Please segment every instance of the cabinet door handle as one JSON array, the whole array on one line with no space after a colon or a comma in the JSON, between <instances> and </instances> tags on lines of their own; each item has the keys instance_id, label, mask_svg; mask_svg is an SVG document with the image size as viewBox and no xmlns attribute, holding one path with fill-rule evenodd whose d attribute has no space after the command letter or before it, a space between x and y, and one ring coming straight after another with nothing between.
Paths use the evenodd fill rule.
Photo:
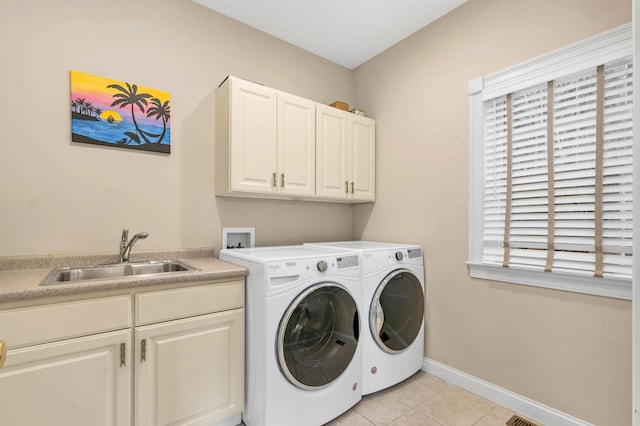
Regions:
<instances>
[{"instance_id":1,"label":"cabinet door handle","mask_svg":"<svg viewBox=\"0 0 640 426\"><path fill-rule=\"evenodd\" d=\"M272 186L275 188L277 185L276 178L277 180L276 175L277 177L276 172L273 172L272 177Z\"/></svg>"},{"instance_id":2,"label":"cabinet door handle","mask_svg":"<svg viewBox=\"0 0 640 426\"><path fill-rule=\"evenodd\" d=\"M120 346L120 367L122 367L126 365L126 343L121 343Z\"/></svg>"},{"instance_id":3,"label":"cabinet door handle","mask_svg":"<svg viewBox=\"0 0 640 426\"><path fill-rule=\"evenodd\" d=\"M285 176L283 172L281 175L281 188L284 188L285 184Z\"/></svg>"},{"instance_id":4,"label":"cabinet door handle","mask_svg":"<svg viewBox=\"0 0 640 426\"><path fill-rule=\"evenodd\" d=\"M351 194L354 194L354 183L352 180L351 185Z\"/></svg>"},{"instance_id":5,"label":"cabinet door handle","mask_svg":"<svg viewBox=\"0 0 640 426\"><path fill-rule=\"evenodd\" d=\"M145 362L146 360L146 339L142 339L144 340L141 340L141 362Z\"/></svg>"},{"instance_id":6,"label":"cabinet door handle","mask_svg":"<svg viewBox=\"0 0 640 426\"><path fill-rule=\"evenodd\" d=\"M345 181L345 193L349 194L347 193L349 192L348 189L349 184L348 181Z\"/></svg>"},{"instance_id":7,"label":"cabinet door handle","mask_svg":"<svg viewBox=\"0 0 640 426\"><path fill-rule=\"evenodd\" d=\"M4 341L0 340L0 368L3 366L6 360L7 356L7 349L6 345Z\"/></svg>"}]
</instances>

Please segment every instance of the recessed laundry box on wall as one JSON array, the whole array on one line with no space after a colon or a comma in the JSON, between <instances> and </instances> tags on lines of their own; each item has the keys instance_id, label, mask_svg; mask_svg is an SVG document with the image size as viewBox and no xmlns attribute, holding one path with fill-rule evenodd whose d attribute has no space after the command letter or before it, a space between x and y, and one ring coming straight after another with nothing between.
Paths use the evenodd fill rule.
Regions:
<instances>
[{"instance_id":1,"label":"recessed laundry box on wall","mask_svg":"<svg viewBox=\"0 0 640 426\"><path fill-rule=\"evenodd\" d=\"M223 232L222 249L247 248L251 248L255 246L255 228L251 227L223 227Z\"/></svg>"}]
</instances>

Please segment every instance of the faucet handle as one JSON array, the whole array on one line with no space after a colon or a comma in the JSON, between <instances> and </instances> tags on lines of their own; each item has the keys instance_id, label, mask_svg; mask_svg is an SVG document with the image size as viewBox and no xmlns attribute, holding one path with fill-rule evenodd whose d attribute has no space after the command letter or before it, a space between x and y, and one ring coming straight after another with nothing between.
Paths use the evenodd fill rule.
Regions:
<instances>
[{"instance_id":1,"label":"faucet handle","mask_svg":"<svg viewBox=\"0 0 640 426\"><path fill-rule=\"evenodd\" d=\"M121 240L123 241L127 241L128 239L128 234L129 230L127 229L123 229L122 231Z\"/></svg>"}]
</instances>

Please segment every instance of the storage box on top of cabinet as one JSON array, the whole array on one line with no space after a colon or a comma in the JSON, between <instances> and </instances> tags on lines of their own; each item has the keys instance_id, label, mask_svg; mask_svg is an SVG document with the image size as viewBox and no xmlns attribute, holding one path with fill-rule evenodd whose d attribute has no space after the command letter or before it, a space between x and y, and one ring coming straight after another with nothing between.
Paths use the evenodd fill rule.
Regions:
<instances>
[{"instance_id":1,"label":"storage box on top of cabinet","mask_svg":"<svg viewBox=\"0 0 640 426\"><path fill-rule=\"evenodd\" d=\"M336 101L332 103L331 102L330 106L336 108L346 111L349 111L349 106L347 103L339 101Z\"/></svg>"},{"instance_id":2,"label":"storage box on top of cabinet","mask_svg":"<svg viewBox=\"0 0 640 426\"><path fill-rule=\"evenodd\" d=\"M260 197L340 202L375 202L375 121L255 83L230 76L218 88L216 96L216 194L246 197Z\"/></svg>"}]
</instances>

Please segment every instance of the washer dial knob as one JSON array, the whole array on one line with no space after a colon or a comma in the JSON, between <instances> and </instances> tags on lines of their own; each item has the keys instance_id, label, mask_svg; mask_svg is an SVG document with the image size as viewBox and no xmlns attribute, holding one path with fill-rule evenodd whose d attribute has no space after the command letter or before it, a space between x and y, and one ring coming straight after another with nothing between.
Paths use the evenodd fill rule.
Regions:
<instances>
[{"instance_id":1,"label":"washer dial knob","mask_svg":"<svg viewBox=\"0 0 640 426\"><path fill-rule=\"evenodd\" d=\"M400 261L403 260L404 255L403 254L403 253L399 251L395 253L395 256L396 260Z\"/></svg>"},{"instance_id":2,"label":"washer dial knob","mask_svg":"<svg viewBox=\"0 0 640 426\"><path fill-rule=\"evenodd\" d=\"M328 266L326 261L322 260L317 263L317 267L318 271L323 272L324 272L327 270Z\"/></svg>"}]
</instances>

